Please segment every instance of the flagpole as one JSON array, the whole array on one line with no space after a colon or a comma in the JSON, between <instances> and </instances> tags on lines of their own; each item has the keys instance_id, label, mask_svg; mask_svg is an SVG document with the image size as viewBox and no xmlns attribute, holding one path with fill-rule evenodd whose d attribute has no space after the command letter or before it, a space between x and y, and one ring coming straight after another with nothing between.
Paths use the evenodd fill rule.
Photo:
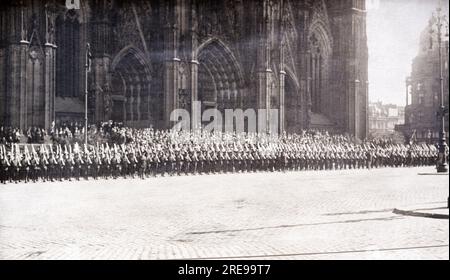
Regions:
<instances>
[{"instance_id":1,"label":"flagpole","mask_svg":"<svg viewBox=\"0 0 450 280\"><path fill-rule=\"evenodd\" d=\"M85 144L87 147L88 141L88 74L90 71L90 45L88 42L86 45L86 55L85 74L85 128L84 135Z\"/></svg>"}]
</instances>

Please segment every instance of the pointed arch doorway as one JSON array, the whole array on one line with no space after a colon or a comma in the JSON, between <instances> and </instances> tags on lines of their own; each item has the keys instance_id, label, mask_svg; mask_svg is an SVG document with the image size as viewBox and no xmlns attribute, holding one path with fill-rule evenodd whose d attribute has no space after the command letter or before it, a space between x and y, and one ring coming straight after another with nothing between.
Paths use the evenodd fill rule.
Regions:
<instances>
[{"instance_id":1,"label":"pointed arch doorway","mask_svg":"<svg viewBox=\"0 0 450 280\"><path fill-rule=\"evenodd\" d=\"M243 109L244 104L243 87L243 78L240 66L232 52L223 42L217 39L210 39L199 47L197 54L199 63L198 78L198 99L202 104L201 108L202 114L205 110L212 109L216 109L224 115L225 109Z\"/></svg>"},{"instance_id":2,"label":"pointed arch doorway","mask_svg":"<svg viewBox=\"0 0 450 280\"><path fill-rule=\"evenodd\" d=\"M151 126L155 123L155 119L157 107L152 106L155 97L151 93L151 70L149 61L141 51L131 46L122 50L115 58L111 66L111 88L105 90L103 97L105 117L117 122L121 122L132 127L147 127Z\"/></svg>"}]
</instances>

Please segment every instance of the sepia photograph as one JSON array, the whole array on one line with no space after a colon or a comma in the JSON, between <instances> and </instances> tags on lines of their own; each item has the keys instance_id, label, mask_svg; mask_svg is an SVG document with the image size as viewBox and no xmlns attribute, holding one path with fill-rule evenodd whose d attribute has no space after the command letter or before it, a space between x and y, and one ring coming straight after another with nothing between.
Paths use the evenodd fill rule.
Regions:
<instances>
[{"instance_id":1,"label":"sepia photograph","mask_svg":"<svg viewBox=\"0 0 450 280\"><path fill-rule=\"evenodd\" d=\"M178 262L171 273L189 279L256 276L279 280L270 261L335 260L449 260L449 2L439 0L18 0L0 2L0 260L170 260ZM197 264L188 261L234 261L233 265Z\"/></svg>"}]
</instances>

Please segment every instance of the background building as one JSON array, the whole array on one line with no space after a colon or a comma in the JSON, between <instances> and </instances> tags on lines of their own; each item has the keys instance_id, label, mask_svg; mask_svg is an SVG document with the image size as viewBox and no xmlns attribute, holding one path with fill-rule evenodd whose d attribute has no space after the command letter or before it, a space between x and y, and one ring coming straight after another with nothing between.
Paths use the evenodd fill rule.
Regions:
<instances>
[{"instance_id":1,"label":"background building","mask_svg":"<svg viewBox=\"0 0 450 280\"><path fill-rule=\"evenodd\" d=\"M439 59L436 32L430 35L430 27L428 27L421 33L421 41L419 55L413 60L411 76L407 78L406 85L406 95L405 122L405 126L399 126L398 129L404 133L406 138L412 137L418 141L425 142L437 142L439 131L438 113L440 105ZM444 104L448 109L449 97L449 70L448 65L449 59L448 52L449 44L448 39L442 43L442 60L444 79ZM445 128L448 140L449 123L448 124L448 113L446 119Z\"/></svg>"},{"instance_id":2,"label":"background building","mask_svg":"<svg viewBox=\"0 0 450 280\"><path fill-rule=\"evenodd\" d=\"M394 135L396 126L404 124L404 107L392 104L384 104L381 102L369 103L369 132L371 137L377 137L390 136Z\"/></svg>"},{"instance_id":3,"label":"background building","mask_svg":"<svg viewBox=\"0 0 450 280\"><path fill-rule=\"evenodd\" d=\"M279 109L282 130L293 132L305 128L324 128L350 133L364 139L368 129L367 115L368 99L366 16L365 0L236 0L218 1L196 0L152 0L142 1L92 0L61 1L24 0L1 4L0 23L0 124L25 128L31 126L49 127L53 121L82 121L84 112L85 70L86 42L92 46L92 71L88 74L89 110L90 123L111 119L124 122L129 126L166 128L171 126L169 115L176 108L186 108L195 116L196 111L211 108L225 109L270 108ZM196 109L192 101L202 101L202 109ZM191 124L196 125L201 121L193 118Z\"/></svg>"}]
</instances>

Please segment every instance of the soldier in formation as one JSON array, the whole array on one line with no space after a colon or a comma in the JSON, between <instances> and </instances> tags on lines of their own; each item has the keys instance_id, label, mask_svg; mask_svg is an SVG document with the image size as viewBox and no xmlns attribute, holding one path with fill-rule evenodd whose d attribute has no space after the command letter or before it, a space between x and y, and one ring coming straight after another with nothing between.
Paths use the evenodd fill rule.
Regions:
<instances>
[{"instance_id":1,"label":"soldier in formation","mask_svg":"<svg viewBox=\"0 0 450 280\"><path fill-rule=\"evenodd\" d=\"M0 146L0 182L4 184L8 182L53 181L88 179L133 178L137 175L141 179L158 176L175 175L229 173L319 170L364 169L391 167L431 166L436 164L438 152L436 146L425 144L414 144L406 145L368 141L357 144L345 136L316 132L304 132L300 134L276 136L256 134L242 134L154 131L150 129L138 130L121 127L112 129L127 130L119 132L127 136L127 143L98 144L94 146L66 145L36 145L20 147L16 144L12 144L9 150L6 145Z\"/></svg>"}]
</instances>

